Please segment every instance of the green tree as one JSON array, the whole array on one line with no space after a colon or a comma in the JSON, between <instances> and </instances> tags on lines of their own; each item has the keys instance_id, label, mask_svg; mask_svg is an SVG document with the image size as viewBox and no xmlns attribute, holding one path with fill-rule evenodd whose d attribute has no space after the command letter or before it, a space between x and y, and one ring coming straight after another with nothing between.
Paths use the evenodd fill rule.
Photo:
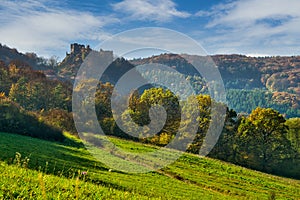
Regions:
<instances>
[{"instance_id":1,"label":"green tree","mask_svg":"<svg viewBox=\"0 0 300 200\"><path fill-rule=\"evenodd\" d=\"M185 113L187 113L191 114L191 116L195 114L198 114L197 121L198 128L196 136L194 139L193 143L188 147L188 151L192 153L199 153L199 151L203 143L203 140L207 132L211 119L211 110L212 100L210 96L208 95L196 95L198 96L193 96L189 97L183 109L185 109ZM186 117L187 121L182 123L192 123L189 121L190 117ZM198 105L198 108L196 108L190 105ZM194 102L192 101L196 101L196 103Z\"/></svg>"},{"instance_id":2,"label":"green tree","mask_svg":"<svg viewBox=\"0 0 300 200\"><path fill-rule=\"evenodd\" d=\"M237 129L238 125L238 122L233 119L237 117L237 113L233 110L229 110L227 107L226 113L226 117L224 126L221 134L218 140L218 141L211 152L210 152L209 156L214 158L235 163L236 161L237 154L238 154L236 142L237 141L236 136Z\"/></svg>"},{"instance_id":3,"label":"green tree","mask_svg":"<svg viewBox=\"0 0 300 200\"><path fill-rule=\"evenodd\" d=\"M101 120L108 117L109 118L113 117L112 116L111 104L111 100L114 88L115 87L111 84L107 82L108 83L103 83L99 82L99 83L97 86L95 95L94 99L95 103L96 111L98 118L99 119Z\"/></svg>"},{"instance_id":4,"label":"green tree","mask_svg":"<svg viewBox=\"0 0 300 200\"><path fill-rule=\"evenodd\" d=\"M62 85L64 84L57 82L59 83L55 83L52 87L52 85L50 85L50 90L51 90L50 94L49 109L62 109L70 111L71 109L71 89L65 85Z\"/></svg>"},{"instance_id":5,"label":"green tree","mask_svg":"<svg viewBox=\"0 0 300 200\"><path fill-rule=\"evenodd\" d=\"M5 68L0 66L0 92L4 92L7 96L9 93L9 91L12 84L12 82L9 76L8 70Z\"/></svg>"},{"instance_id":6,"label":"green tree","mask_svg":"<svg viewBox=\"0 0 300 200\"><path fill-rule=\"evenodd\" d=\"M291 142L294 148L300 153L300 118L291 118L287 120L285 124L287 125L289 129L288 132L288 138Z\"/></svg>"},{"instance_id":7,"label":"green tree","mask_svg":"<svg viewBox=\"0 0 300 200\"><path fill-rule=\"evenodd\" d=\"M16 102L21 105L21 106L25 108L27 107L29 102L28 103L27 96L27 87L26 89L27 79L24 77L23 77L19 79L17 83L13 84L12 85L9 93L9 97L12 101Z\"/></svg>"},{"instance_id":8,"label":"green tree","mask_svg":"<svg viewBox=\"0 0 300 200\"><path fill-rule=\"evenodd\" d=\"M60 130L43 122L35 113L28 112L21 107L16 103L7 98L0 98L0 132L14 133L34 137L49 140L64 141L65 138Z\"/></svg>"},{"instance_id":9,"label":"green tree","mask_svg":"<svg viewBox=\"0 0 300 200\"><path fill-rule=\"evenodd\" d=\"M127 128L126 129L130 131L136 132L132 123L138 124L140 126L144 126L149 125L150 123L149 111L151 107L158 105L164 108L167 114L165 123L162 129L156 135L148 136L148 130L145 126L142 130L138 137L145 142L150 142L159 145L165 145L171 140L173 136L177 131L179 127L180 121L180 108L178 98L170 90L161 88L150 88L152 89L145 90L140 97L136 90L131 96L129 100L129 107L121 116L123 120L124 124ZM162 114L159 112L157 113L153 112L155 118L155 114ZM160 127L160 124L157 124L157 127ZM157 115L157 120L159 117ZM155 123L151 125L155 125Z\"/></svg>"},{"instance_id":10,"label":"green tree","mask_svg":"<svg viewBox=\"0 0 300 200\"><path fill-rule=\"evenodd\" d=\"M292 152L291 145L287 137L287 132L288 128L285 124L285 118L278 112L272 109L268 108L261 108L257 107L247 118L243 118L238 128L238 135L240 156L240 162L246 166L260 170L267 171L271 171L275 168L278 163L283 162L283 160L291 158Z\"/></svg>"},{"instance_id":11,"label":"green tree","mask_svg":"<svg viewBox=\"0 0 300 200\"><path fill-rule=\"evenodd\" d=\"M27 110L35 111L40 110L60 109L64 109L70 111L71 109L71 91L69 87L58 82L53 81L45 79L39 79L28 81L27 77L22 77L14 84L12 84L9 94L9 98L20 105Z\"/></svg>"}]
</instances>

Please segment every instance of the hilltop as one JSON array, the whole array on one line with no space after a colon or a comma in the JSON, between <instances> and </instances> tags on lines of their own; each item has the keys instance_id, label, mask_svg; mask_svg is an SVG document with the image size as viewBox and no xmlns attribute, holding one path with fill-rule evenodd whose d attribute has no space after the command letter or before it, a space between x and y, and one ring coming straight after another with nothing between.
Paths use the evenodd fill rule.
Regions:
<instances>
[{"instance_id":1,"label":"hilltop","mask_svg":"<svg viewBox=\"0 0 300 200\"><path fill-rule=\"evenodd\" d=\"M274 92L288 92L300 95L300 56L282 57L278 56L274 57L252 57L234 54L232 55L212 55L210 56L217 66L222 76L226 88L237 89L247 89L264 88ZM162 63L168 66L171 66L180 72L187 75L197 75L197 73L191 64L180 55L172 54L162 54L159 55L141 59L134 59L129 62L135 65L139 65L149 63Z\"/></svg>"},{"instance_id":2,"label":"hilltop","mask_svg":"<svg viewBox=\"0 0 300 200\"><path fill-rule=\"evenodd\" d=\"M24 54L19 52L17 49L13 48L0 44L0 61L1 61L6 65L12 64L13 63L17 65L22 65L29 66L34 70L42 71L45 75L53 76L56 72L57 61L55 57L47 58L40 57L36 54L32 52L33 53L26 53Z\"/></svg>"},{"instance_id":3,"label":"hilltop","mask_svg":"<svg viewBox=\"0 0 300 200\"><path fill-rule=\"evenodd\" d=\"M106 51L101 49L98 51L92 50L89 45L85 46L80 44L75 43L70 45L70 53L66 53L66 57L60 62L58 66L58 70L57 74L61 77L69 81L73 81L81 65L84 61L85 59L92 51L98 55L107 57L109 59L113 60L113 52L111 51ZM113 84L115 84L121 76L129 70L133 68L134 68L134 66L123 58L118 58L115 60L109 65L101 78L101 81L105 83L105 82L109 82ZM95 66L98 67L100 66Z\"/></svg>"}]
</instances>

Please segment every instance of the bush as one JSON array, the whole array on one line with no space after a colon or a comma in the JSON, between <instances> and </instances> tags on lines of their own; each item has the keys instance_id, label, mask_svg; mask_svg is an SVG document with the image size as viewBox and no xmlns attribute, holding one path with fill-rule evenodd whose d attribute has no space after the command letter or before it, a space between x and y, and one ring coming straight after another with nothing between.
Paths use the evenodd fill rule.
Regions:
<instances>
[{"instance_id":1,"label":"bush","mask_svg":"<svg viewBox=\"0 0 300 200\"><path fill-rule=\"evenodd\" d=\"M22 107L6 98L2 98L4 99L0 99L0 131L14 133L34 137L47 140L58 141L63 141L65 138L62 133L62 132L55 128L50 126L43 122L38 119L36 115L25 111Z\"/></svg>"},{"instance_id":2,"label":"bush","mask_svg":"<svg viewBox=\"0 0 300 200\"><path fill-rule=\"evenodd\" d=\"M41 114L41 118L45 123L62 131L66 131L77 137L78 137L78 135L74 122L72 113L69 112L65 110L57 109L53 109L51 110L46 112L42 112Z\"/></svg>"}]
</instances>

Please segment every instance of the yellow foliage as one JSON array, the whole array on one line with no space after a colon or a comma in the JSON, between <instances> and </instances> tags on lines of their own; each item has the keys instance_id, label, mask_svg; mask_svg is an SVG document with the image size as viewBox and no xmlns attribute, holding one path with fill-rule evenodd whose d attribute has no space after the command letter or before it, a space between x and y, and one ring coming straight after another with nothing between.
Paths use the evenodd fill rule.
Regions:
<instances>
[{"instance_id":1,"label":"yellow foliage","mask_svg":"<svg viewBox=\"0 0 300 200\"><path fill-rule=\"evenodd\" d=\"M162 133L159 138L159 144L163 145L167 145L169 142L171 138L171 135L167 133Z\"/></svg>"},{"instance_id":2,"label":"yellow foliage","mask_svg":"<svg viewBox=\"0 0 300 200\"><path fill-rule=\"evenodd\" d=\"M4 92L0 92L0 99L5 99L6 97Z\"/></svg>"},{"instance_id":3,"label":"yellow foliage","mask_svg":"<svg viewBox=\"0 0 300 200\"><path fill-rule=\"evenodd\" d=\"M20 71L19 70L15 64L11 64L10 66L9 64L9 69L10 73L15 74L16 74Z\"/></svg>"}]
</instances>

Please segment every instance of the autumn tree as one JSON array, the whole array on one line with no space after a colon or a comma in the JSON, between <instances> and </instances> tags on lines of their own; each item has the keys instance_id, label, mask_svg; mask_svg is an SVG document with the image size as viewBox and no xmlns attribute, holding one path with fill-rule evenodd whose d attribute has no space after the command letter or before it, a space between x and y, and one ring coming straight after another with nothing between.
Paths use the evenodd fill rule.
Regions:
<instances>
[{"instance_id":1,"label":"autumn tree","mask_svg":"<svg viewBox=\"0 0 300 200\"><path fill-rule=\"evenodd\" d=\"M47 124L40 120L36 114L28 112L21 107L16 103L5 97L0 99L0 132L14 133L34 137L47 140L64 141L65 138L61 131L54 127Z\"/></svg>"},{"instance_id":2,"label":"autumn tree","mask_svg":"<svg viewBox=\"0 0 300 200\"><path fill-rule=\"evenodd\" d=\"M16 102L22 106L22 107L26 108L28 106L27 91L26 85L28 82L28 81L24 76L17 81L17 83L13 84L12 85L9 92L9 97L12 101Z\"/></svg>"},{"instance_id":3,"label":"autumn tree","mask_svg":"<svg viewBox=\"0 0 300 200\"><path fill-rule=\"evenodd\" d=\"M107 82L108 83L103 83L99 82L97 85L96 89L95 98L95 102L96 112L99 120L112 117L111 104L111 98L113 93L114 87L113 85Z\"/></svg>"},{"instance_id":4,"label":"autumn tree","mask_svg":"<svg viewBox=\"0 0 300 200\"><path fill-rule=\"evenodd\" d=\"M183 109L185 109L185 113L189 113L192 116L194 112L197 116L197 122L193 122L189 121L190 117L186 117L187 121L183 121L183 123L196 123L198 127L197 133L195 139L194 137L193 143L189 146L188 151L192 153L199 153L199 151L203 143L203 140L207 132L210 123L211 117L211 112L212 100L210 96L208 95L199 95L195 96L190 96L184 106ZM192 105L198 105L198 107L190 106Z\"/></svg>"},{"instance_id":5,"label":"autumn tree","mask_svg":"<svg viewBox=\"0 0 300 200\"><path fill-rule=\"evenodd\" d=\"M12 84L9 94L9 98L20 105L27 110L35 111L45 109L43 110L58 109L64 109L70 111L71 109L71 89L65 85L49 80L44 79L40 80L38 79L34 81L33 80L29 81L27 77L22 77L14 84Z\"/></svg>"},{"instance_id":6,"label":"autumn tree","mask_svg":"<svg viewBox=\"0 0 300 200\"><path fill-rule=\"evenodd\" d=\"M113 135L118 136L118 130L114 130L116 126L115 121L112 115L111 100L114 89L114 86L108 82L106 83L99 82L99 80L93 79L88 79L86 80L82 80L78 82L73 92L74 95L76 95L77 99L73 99L77 104L78 109L76 111L75 116L76 124L81 127L82 130L88 131L92 132L96 130L96 127L101 126L103 132L108 135ZM97 121L90 118L91 114L96 111Z\"/></svg>"},{"instance_id":7,"label":"autumn tree","mask_svg":"<svg viewBox=\"0 0 300 200\"><path fill-rule=\"evenodd\" d=\"M141 129L138 136L142 141L164 146L169 142L176 133L180 123L180 109L179 102L177 96L173 94L170 90L161 88L151 88L144 91L142 95L138 95L137 91L133 92L129 101L129 108L122 114L122 118L125 126L127 130L138 131L136 130L132 130L135 126L131 123L134 123L141 127L149 125L151 122L149 114L150 109L156 106L160 106L164 109L166 114L166 118L164 122L159 121L156 123L152 123L153 126L158 128L161 124L159 123L164 123L162 129L158 131L156 135L148 134L148 129ZM155 119L160 119L162 113L154 111L152 114Z\"/></svg>"},{"instance_id":8,"label":"autumn tree","mask_svg":"<svg viewBox=\"0 0 300 200\"><path fill-rule=\"evenodd\" d=\"M278 112L272 109L268 108L260 108L258 107L247 117L242 120L238 128L238 134L240 157L240 162L246 166L260 170L267 171L271 171L277 164L290 157L292 153L290 143L287 138L287 132L288 128L285 124L285 118Z\"/></svg>"},{"instance_id":9,"label":"autumn tree","mask_svg":"<svg viewBox=\"0 0 300 200\"><path fill-rule=\"evenodd\" d=\"M9 92L12 82L11 78L10 80L8 69L4 66L4 63L1 67L0 65L0 92L4 92L7 96L9 93Z\"/></svg>"}]
</instances>

